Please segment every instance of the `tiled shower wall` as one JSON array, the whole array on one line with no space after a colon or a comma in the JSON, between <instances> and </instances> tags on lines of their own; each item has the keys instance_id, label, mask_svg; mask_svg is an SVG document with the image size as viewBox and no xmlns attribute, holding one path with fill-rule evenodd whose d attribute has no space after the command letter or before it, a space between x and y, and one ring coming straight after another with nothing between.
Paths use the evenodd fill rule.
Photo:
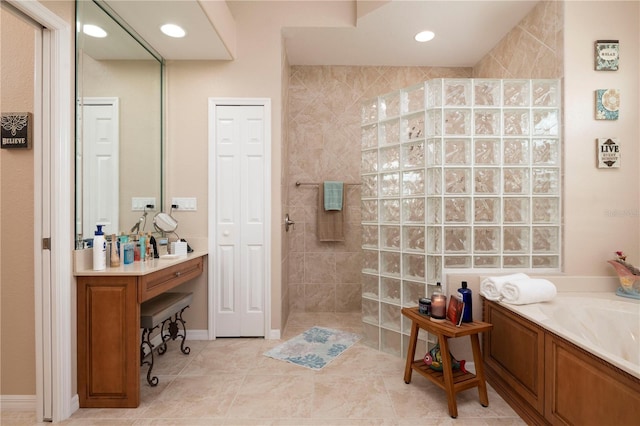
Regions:
<instances>
[{"instance_id":1,"label":"tiled shower wall","mask_svg":"<svg viewBox=\"0 0 640 426\"><path fill-rule=\"evenodd\" d=\"M361 264L362 260L361 239L360 186L347 186L345 221L345 243L319 242L316 237L317 187L307 185L296 187L295 182L319 183L325 180L338 180L355 183L360 181L360 147L361 101L431 79L447 77L471 77L471 68L390 67L319 66L291 66L289 75L287 136L289 164L287 182L289 215L297 224L288 234L288 293L291 312L313 311L318 312L361 312Z\"/></svg>"},{"instance_id":2,"label":"tiled shower wall","mask_svg":"<svg viewBox=\"0 0 640 426\"><path fill-rule=\"evenodd\" d=\"M484 57L473 67L473 78L529 78L534 79L561 78L563 74L563 32L564 2L552 0L540 2Z\"/></svg>"},{"instance_id":3,"label":"tiled shower wall","mask_svg":"<svg viewBox=\"0 0 640 426\"><path fill-rule=\"evenodd\" d=\"M290 66L285 52L283 52L282 57L281 83L282 89L282 103L281 107L282 111L281 120L282 138L281 161L281 177L280 188L282 196L281 207L283 214L288 211L288 193L289 187L287 184L289 165L289 152L287 134L285 130L288 126L288 93L289 87L288 82L288 78ZM281 244L281 288L280 297L281 305L280 320L277 329L284 330L290 312L288 280L289 258L289 247L287 235L283 219L280 226Z\"/></svg>"}]
</instances>

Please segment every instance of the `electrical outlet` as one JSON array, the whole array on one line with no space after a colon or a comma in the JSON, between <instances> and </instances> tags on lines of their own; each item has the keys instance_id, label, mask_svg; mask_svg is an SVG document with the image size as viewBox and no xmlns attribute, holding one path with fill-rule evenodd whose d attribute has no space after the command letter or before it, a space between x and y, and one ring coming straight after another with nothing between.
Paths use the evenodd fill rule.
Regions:
<instances>
[{"instance_id":1,"label":"electrical outlet","mask_svg":"<svg viewBox=\"0 0 640 426\"><path fill-rule=\"evenodd\" d=\"M194 197L190 198L186 197L173 197L171 203L173 205L179 206L173 210L177 211L197 211L197 199Z\"/></svg>"},{"instance_id":2,"label":"electrical outlet","mask_svg":"<svg viewBox=\"0 0 640 426\"><path fill-rule=\"evenodd\" d=\"M156 210L156 201L155 197L132 197L132 204L131 211L144 211L147 205L151 205L154 207L146 210Z\"/></svg>"}]
</instances>

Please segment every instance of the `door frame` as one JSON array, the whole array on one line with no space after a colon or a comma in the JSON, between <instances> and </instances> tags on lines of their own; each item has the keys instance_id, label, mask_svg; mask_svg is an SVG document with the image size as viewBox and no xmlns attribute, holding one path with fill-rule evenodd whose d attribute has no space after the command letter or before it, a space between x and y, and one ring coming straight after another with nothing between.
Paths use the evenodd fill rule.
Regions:
<instances>
[{"instance_id":1,"label":"door frame","mask_svg":"<svg viewBox=\"0 0 640 426\"><path fill-rule=\"evenodd\" d=\"M208 232L208 340L215 340L215 299L216 289L215 276L216 230L216 208L215 201L216 175L215 171L216 149L216 107L221 106L262 106L264 110L264 127L265 159L264 180L265 200L264 204L265 232L265 290L265 309L264 334L265 338L272 338L271 325L271 196L271 99L267 98L219 98L213 97L208 99Z\"/></svg>"},{"instance_id":2,"label":"door frame","mask_svg":"<svg viewBox=\"0 0 640 426\"><path fill-rule=\"evenodd\" d=\"M42 117L36 124L36 129L44 138L34 144L34 279L36 345L36 421L43 421L45 397L45 374L50 375L51 391L51 420L55 422L68 418L74 411L71 381L72 376L71 303L72 276L71 272L73 243L72 237L71 188L73 184L72 164L72 89L71 82L73 74L71 49L72 45L72 35L70 25L38 1L7 0L12 6L43 26L42 61L42 75L35 80L44 82L43 90L36 88L36 93L49 92L36 97L35 107L42 110ZM42 220L43 203L47 200L50 205L50 272L43 269L42 241L43 237ZM44 295L42 274L50 273L50 286ZM43 328L44 321L51 326L51 339L47 341ZM49 374L44 367L47 362L51 365ZM48 180L48 188L44 187L43 180ZM75 405L77 410L77 394ZM43 147L39 143L48 145Z\"/></svg>"}]
</instances>

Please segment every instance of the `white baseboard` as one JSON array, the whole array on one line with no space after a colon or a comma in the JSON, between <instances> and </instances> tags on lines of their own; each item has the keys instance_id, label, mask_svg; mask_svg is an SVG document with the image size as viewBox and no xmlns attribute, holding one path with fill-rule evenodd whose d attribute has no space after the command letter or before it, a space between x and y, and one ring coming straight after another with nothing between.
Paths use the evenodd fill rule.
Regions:
<instances>
[{"instance_id":1,"label":"white baseboard","mask_svg":"<svg viewBox=\"0 0 640 426\"><path fill-rule=\"evenodd\" d=\"M187 329L187 336L186 341L195 340L208 340L208 330L191 330ZM159 333L151 339L151 343L155 349L163 342ZM145 355L149 354L148 353L147 347L145 347ZM181 341L181 339L177 337L176 341Z\"/></svg>"},{"instance_id":2,"label":"white baseboard","mask_svg":"<svg viewBox=\"0 0 640 426\"><path fill-rule=\"evenodd\" d=\"M79 406L79 398L78 394L75 394L72 398L70 402L70 413L72 414L77 411L80 407Z\"/></svg>"},{"instance_id":3,"label":"white baseboard","mask_svg":"<svg viewBox=\"0 0 640 426\"><path fill-rule=\"evenodd\" d=\"M27 411L36 412L36 395L0 395L0 407L2 411Z\"/></svg>"},{"instance_id":4,"label":"white baseboard","mask_svg":"<svg viewBox=\"0 0 640 426\"><path fill-rule=\"evenodd\" d=\"M187 330L187 341L190 340L209 340L208 335L208 330L204 329L206 330Z\"/></svg>"},{"instance_id":5,"label":"white baseboard","mask_svg":"<svg viewBox=\"0 0 640 426\"><path fill-rule=\"evenodd\" d=\"M265 338L269 339L278 340L281 338L281 330L279 329L273 329L269 331L269 335Z\"/></svg>"}]
</instances>

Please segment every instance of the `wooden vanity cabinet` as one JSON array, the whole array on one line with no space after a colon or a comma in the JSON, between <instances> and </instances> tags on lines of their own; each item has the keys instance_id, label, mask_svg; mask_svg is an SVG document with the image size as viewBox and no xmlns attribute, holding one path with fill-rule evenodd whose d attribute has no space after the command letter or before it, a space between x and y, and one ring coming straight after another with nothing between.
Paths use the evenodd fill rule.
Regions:
<instances>
[{"instance_id":1,"label":"wooden vanity cabinet","mask_svg":"<svg viewBox=\"0 0 640 426\"><path fill-rule=\"evenodd\" d=\"M203 270L203 256L198 256L166 268L159 268L151 272L139 275L116 274L88 275L77 274L77 317L78 391L80 407L97 408L134 408L139 405L140 383L140 304L201 274Z\"/></svg>"}]
</instances>

